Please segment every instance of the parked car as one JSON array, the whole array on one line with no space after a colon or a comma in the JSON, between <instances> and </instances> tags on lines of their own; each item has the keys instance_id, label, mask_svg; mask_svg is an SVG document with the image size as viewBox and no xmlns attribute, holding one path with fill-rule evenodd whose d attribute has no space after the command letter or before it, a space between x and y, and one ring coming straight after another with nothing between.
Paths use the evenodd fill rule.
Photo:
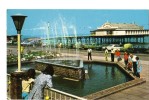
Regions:
<instances>
[{"instance_id":1,"label":"parked car","mask_svg":"<svg viewBox=\"0 0 149 100\"><path fill-rule=\"evenodd\" d=\"M105 48L107 48L109 50L113 49L116 50L118 49L119 50L123 48L123 47L118 44L111 44Z\"/></svg>"},{"instance_id":2,"label":"parked car","mask_svg":"<svg viewBox=\"0 0 149 100\"><path fill-rule=\"evenodd\" d=\"M133 52L134 51L133 46L133 45L129 43L125 43L127 44L124 44L123 48L122 48L119 50L124 52L126 51L129 52Z\"/></svg>"},{"instance_id":3,"label":"parked car","mask_svg":"<svg viewBox=\"0 0 149 100\"><path fill-rule=\"evenodd\" d=\"M102 50L105 50L108 45L109 44L102 44Z\"/></svg>"}]
</instances>

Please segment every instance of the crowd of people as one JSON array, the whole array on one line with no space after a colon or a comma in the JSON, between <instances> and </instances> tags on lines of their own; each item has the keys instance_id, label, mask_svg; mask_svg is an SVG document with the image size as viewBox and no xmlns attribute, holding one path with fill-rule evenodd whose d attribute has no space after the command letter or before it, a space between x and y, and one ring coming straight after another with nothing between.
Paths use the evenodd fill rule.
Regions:
<instances>
[{"instance_id":1,"label":"crowd of people","mask_svg":"<svg viewBox=\"0 0 149 100\"><path fill-rule=\"evenodd\" d=\"M125 69L129 70L127 71L132 71L134 75L140 78L140 73L142 70L142 68L141 61L140 61L138 56L131 54L127 52L124 52L123 59L124 59ZM116 55L117 61L118 62L122 60L122 56L120 52L120 50L116 49L118 50L115 50L111 49L111 62L114 62L114 58ZM105 54L105 60L108 61L108 51L106 47Z\"/></svg>"},{"instance_id":2,"label":"crowd of people","mask_svg":"<svg viewBox=\"0 0 149 100\"><path fill-rule=\"evenodd\" d=\"M124 59L125 69L129 71L132 71L134 75L140 78L140 73L142 70L142 68L141 61L140 61L138 56L131 54L127 52L124 52L123 59ZM122 56L120 50L116 49L118 50L111 49L111 54L110 52L111 56L111 62L115 62L114 61L116 55L117 62L121 61L122 60ZM92 49L89 48L87 51L88 53L88 60L92 60ZM108 49L106 48L104 53L105 55L105 60L108 61L108 57L109 53Z\"/></svg>"}]
</instances>

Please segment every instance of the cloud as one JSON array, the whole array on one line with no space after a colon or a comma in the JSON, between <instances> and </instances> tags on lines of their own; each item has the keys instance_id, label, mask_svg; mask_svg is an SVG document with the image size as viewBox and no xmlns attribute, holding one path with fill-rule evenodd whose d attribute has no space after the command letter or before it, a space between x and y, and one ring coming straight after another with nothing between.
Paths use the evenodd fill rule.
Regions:
<instances>
[{"instance_id":1,"label":"cloud","mask_svg":"<svg viewBox=\"0 0 149 100\"><path fill-rule=\"evenodd\" d=\"M34 30L32 31L39 30L45 30L47 28L43 27L35 27L37 28L25 29L23 30Z\"/></svg>"},{"instance_id":2,"label":"cloud","mask_svg":"<svg viewBox=\"0 0 149 100\"><path fill-rule=\"evenodd\" d=\"M87 27L90 29L92 29L92 27L90 26Z\"/></svg>"}]
</instances>

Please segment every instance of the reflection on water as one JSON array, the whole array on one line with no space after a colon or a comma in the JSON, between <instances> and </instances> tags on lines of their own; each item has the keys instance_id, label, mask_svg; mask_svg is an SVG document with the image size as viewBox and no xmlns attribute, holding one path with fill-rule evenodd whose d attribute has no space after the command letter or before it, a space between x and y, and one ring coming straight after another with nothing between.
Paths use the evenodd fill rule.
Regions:
<instances>
[{"instance_id":1,"label":"reflection on water","mask_svg":"<svg viewBox=\"0 0 149 100\"><path fill-rule=\"evenodd\" d=\"M91 70L92 68L92 63L88 63L88 70Z\"/></svg>"},{"instance_id":2,"label":"reflection on water","mask_svg":"<svg viewBox=\"0 0 149 100\"><path fill-rule=\"evenodd\" d=\"M126 82L131 80L131 78L126 76L123 72L119 71L121 70L119 69L114 65L108 65L96 63L84 63L84 66L85 70L88 70L88 78L85 79L85 80L78 82L77 82L66 80L60 79L62 80L55 78L53 78L53 81L57 83L53 84L55 85L55 88L59 89L66 92L74 94L74 95L83 96L99 91L116 85ZM59 84L57 81L54 80L59 80Z\"/></svg>"},{"instance_id":3,"label":"reflection on water","mask_svg":"<svg viewBox=\"0 0 149 100\"><path fill-rule=\"evenodd\" d=\"M64 79L60 77L53 77L53 82L54 88L58 89L59 90L63 91L79 96L84 96L101 90L117 85L131 80L131 78L126 76L120 69L115 66L117 65L111 65L95 63L84 63L84 69L88 71L88 73L86 73L88 76L89 77L84 80L80 81L73 81ZM34 64L28 64L24 66L21 68L26 69L30 67L34 67ZM10 69L14 67L8 67L8 71L6 72L12 72L12 69Z\"/></svg>"},{"instance_id":4,"label":"reflection on water","mask_svg":"<svg viewBox=\"0 0 149 100\"><path fill-rule=\"evenodd\" d=\"M108 79L109 69L108 71L108 66L106 64L105 67L106 65L105 70L105 78Z\"/></svg>"}]
</instances>

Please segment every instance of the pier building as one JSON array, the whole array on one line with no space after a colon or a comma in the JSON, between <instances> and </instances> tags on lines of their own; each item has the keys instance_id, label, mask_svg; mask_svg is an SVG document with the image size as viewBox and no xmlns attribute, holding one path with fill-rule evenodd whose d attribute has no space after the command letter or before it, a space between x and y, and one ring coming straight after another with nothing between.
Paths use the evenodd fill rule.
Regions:
<instances>
[{"instance_id":1,"label":"pier building","mask_svg":"<svg viewBox=\"0 0 149 100\"><path fill-rule=\"evenodd\" d=\"M149 37L149 30L143 28L143 26L140 26L134 23L113 23L107 22L102 25L102 26L95 30L91 31L91 36L95 37L93 38L97 37L99 38L99 42L102 43L108 44L111 43L123 43L121 44L127 43L129 43L127 42L135 44L138 43L149 43L149 41L147 40Z\"/></svg>"},{"instance_id":2,"label":"pier building","mask_svg":"<svg viewBox=\"0 0 149 100\"><path fill-rule=\"evenodd\" d=\"M149 48L149 30L144 28L143 26L140 26L134 23L113 23L107 22L95 30L90 31L90 35L84 36L68 36L62 37L50 38L50 41L54 41L52 40L55 39L56 39L56 43L60 43L60 42L66 45L73 44L77 43L90 45L91 44L99 45L106 44L121 44L130 43L132 44L142 46L139 48ZM65 40L65 44L64 42ZM53 42L49 42L51 43Z\"/></svg>"}]
</instances>

